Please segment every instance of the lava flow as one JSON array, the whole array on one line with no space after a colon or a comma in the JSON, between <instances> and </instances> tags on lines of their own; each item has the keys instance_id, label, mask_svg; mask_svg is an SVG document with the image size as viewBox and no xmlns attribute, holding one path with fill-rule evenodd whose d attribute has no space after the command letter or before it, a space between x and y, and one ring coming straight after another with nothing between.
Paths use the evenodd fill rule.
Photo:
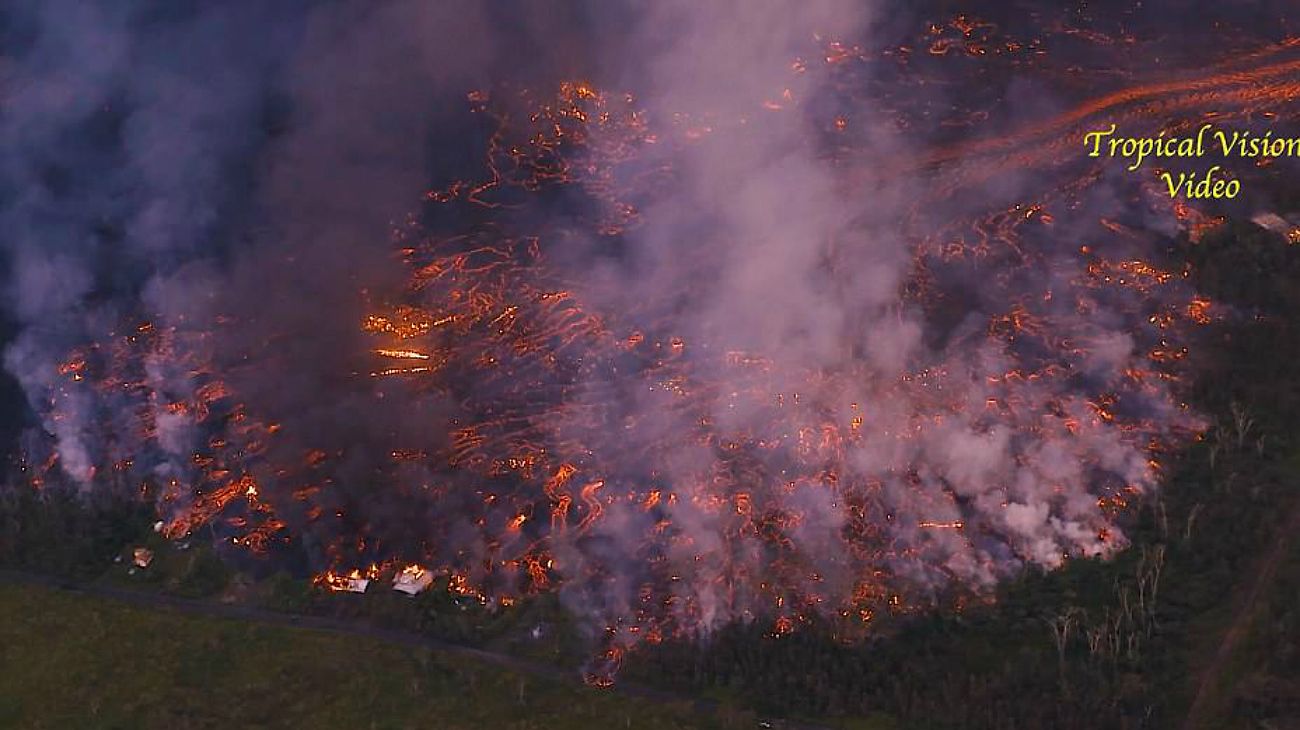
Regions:
<instances>
[{"instance_id":1,"label":"lava flow","mask_svg":"<svg viewBox=\"0 0 1300 730\"><path fill-rule=\"evenodd\" d=\"M1219 306L1190 289L1187 268L1164 258L1163 235L1213 225L1212 218L1161 193L1152 177L1122 191L1076 149L1080 131L1103 120L1162 130L1284 113L1297 92L1293 42L1173 80L1140 81L998 135L979 113L955 114L932 137L901 134L926 123L899 110L938 63L1019 59L1044 44L998 37L996 26L963 15L921 36L924 64L907 48L868 49L823 38L772 76L707 110L678 107L692 95L602 88L585 81L483 88L461 98L482 153L481 171L430 190L373 255L403 274L398 286L358 284L352 318L329 322L350 349L324 363L296 344L317 334L234 301L246 288L215 286L200 315L157 317L125 307L27 385L49 438L27 453L37 483L59 470L93 490L115 484L156 501L168 538L209 531L234 560L300 560L323 586L342 591L379 576L435 577L450 592L496 607L554 590L602 643L601 677L607 677L627 646L745 618L770 622L777 637L818 616L855 636L880 616L931 604L953 589L980 593L1030 564L1051 569L1074 557L1108 555L1124 546L1123 513L1157 486L1165 456L1197 433L1201 422L1179 399L1195 328L1219 317ZM310 280L315 262L286 255L271 266Z\"/></svg>"}]
</instances>

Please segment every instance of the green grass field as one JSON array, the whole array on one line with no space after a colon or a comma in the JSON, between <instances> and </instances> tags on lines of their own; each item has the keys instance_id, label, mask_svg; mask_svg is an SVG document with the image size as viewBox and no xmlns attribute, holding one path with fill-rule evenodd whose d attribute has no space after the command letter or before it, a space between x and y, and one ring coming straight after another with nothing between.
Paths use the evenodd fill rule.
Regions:
<instances>
[{"instance_id":1,"label":"green grass field","mask_svg":"<svg viewBox=\"0 0 1300 730\"><path fill-rule=\"evenodd\" d=\"M754 727L753 718L694 717L691 708L514 674L503 669L422 648L408 648L371 639L144 608L39 587L0 585L0 728L484 728L501 729Z\"/></svg>"}]
</instances>

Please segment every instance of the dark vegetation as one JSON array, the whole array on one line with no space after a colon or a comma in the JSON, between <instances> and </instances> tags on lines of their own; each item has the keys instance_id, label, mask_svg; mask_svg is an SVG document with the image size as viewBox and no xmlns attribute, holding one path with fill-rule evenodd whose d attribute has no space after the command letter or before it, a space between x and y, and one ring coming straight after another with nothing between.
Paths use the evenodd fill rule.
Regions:
<instances>
[{"instance_id":1,"label":"dark vegetation","mask_svg":"<svg viewBox=\"0 0 1300 730\"><path fill-rule=\"evenodd\" d=\"M1300 502L1300 247L1246 223L1230 223L1195 244L1184 237L1170 245L1170 260L1191 260L1199 288L1223 318L1205 327L1191 354L1197 376L1188 400L1210 420L1204 439L1167 458L1169 478L1163 490L1135 510L1126 529L1133 546L1113 561L1076 560L1054 573L1031 572L1002 587L994 602L914 618L864 644L844 645L815 625L774 640L762 624L730 626L704 641L677 641L640 649L625 661L624 677L781 716L821 718L848 727L989 728L1179 728L1208 676L1193 727L1286 728L1300 716L1300 562L1296 542L1278 543ZM135 582L187 596L231 595L281 610L342 616L576 666L585 652L553 596L534 597L508 610L490 611L439 586L413 599L378 589L363 596L330 594L285 574L254 582L230 571L199 538L185 549L165 543L148 529L152 517L130 501L87 501L59 488L6 490L0 496L0 566L78 578ZM152 546L159 562L132 575L128 555L134 545ZM1235 626L1243 635L1226 657L1218 657L1225 633ZM1266 566L1273 571L1252 603L1249 589ZM1270 552L1281 557L1264 567Z\"/></svg>"},{"instance_id":2,"label":"dark vegetation","mask_svg":"<svg viewBox=\"0 0 1300 730\"><path fill-rule=\"evenodd\" d=\"M154 520L152 507L137 500L103 495L81 495L73 487L49 484L47 488L17 488L0 490L0 567L30 570L68 578L90 578L102 573L128 543L139 538ZM8 478L11 484L26 484L25 475L15 467Z\"/></svg>"}]
</instances>

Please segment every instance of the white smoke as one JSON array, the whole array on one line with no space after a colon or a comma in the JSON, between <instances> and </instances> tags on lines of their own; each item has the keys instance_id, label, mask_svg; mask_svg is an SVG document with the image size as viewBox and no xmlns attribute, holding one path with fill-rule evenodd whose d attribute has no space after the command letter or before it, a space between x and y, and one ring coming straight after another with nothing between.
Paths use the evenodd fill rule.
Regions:
<instances>
[{"instance_id":1,"label":"white smoke","mask_svg":"<svg viewBox=\"0 0 1300 730\"><path fill-rule=\"evenodd\" d=\"M447 175L461 144L450 118L470 89L493 84L513 49L489 3L450 7L405 1L326 3L276 12L247 3L156 18L130 3L110 13L75 3L27 4L20 11L30 31L17 55L0 118L4 247L12 263L10 309L23 328L5 354L69 475L89 486L96 468L131 458L143 473L166 480L194 477L190 456L205 439L191 416L169 409L218 375L257 418L279 429L245 464L292 528L307 534L319 567L338 531L370 546L422 546L481 581L544 541L570 607L626 639L664 612L686 629L709 629L735 618L812 609L829 612L911 587L925 598L956 582L983 587L1030 564L1055 568L1068 556L1106 554L1124 541L1098 497L1155 485L1143 438L1164 437L1183 418L1162 382L1132 403L1153 425L1129 432L1097 414L1096 395L1120 389L1143 354L1128 312L1082 290L1072 243L1035 255L1023 280L971 266L958 322L941 325L906 288L917 275L914 218L943 219L1017 202L1010 183L941 197L920 174L891 173L879 162L919 155L909 136L877 114L869 94L846 94L825 49L870 37L874 5L844 1L742 0L584 5L590 57L538 60L534 74L569 65L606 70L606 83L629 92L662 141L639 150L646 167L670 169L672 184L647 192L620 257L593 255L606 242L566 240L574 250L547 252L591 309L682 339L692 406L637 372L586 368L558 419L549 411L531 425L559 442L589 444L580 480L604 480L592 529L542 536L502 529L522 505L504 498L485 508L479 475L438 464L391 466L391 453L444 447L461 403L434 388L364 381L357 357L372 344L356 330L371 301L403 293L407 272L392 254L390 234L431 179ZM93 361L141 320L166 333L168 346L138 365L141 390L83 388L59 374L59 364L80 349ZM1047 357L988 334L994 318L1046 291L1058 299L1050 324L1085 351L1058 376L1034 372ZM284 475L313 451L331 459L316 483L320 520L290 494L300 485ZM833 151L827 99L834 99L846 138L867 142L854 154ZM642 508L651 487L647 473L670 498ZM543 496L526 494L527 505L542 524ZM763 361L761 372L730 363L732 356Z\"/></svg>"}]
</instances>

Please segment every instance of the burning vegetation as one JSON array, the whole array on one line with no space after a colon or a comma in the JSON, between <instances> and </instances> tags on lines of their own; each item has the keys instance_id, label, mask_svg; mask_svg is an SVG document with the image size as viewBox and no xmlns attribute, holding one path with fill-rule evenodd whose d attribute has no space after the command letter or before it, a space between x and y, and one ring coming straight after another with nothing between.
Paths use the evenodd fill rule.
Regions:
<instances>
[{"instance_id":1,"label":"burning vegetation","mask_svg":"<svg viewBox=\"0 0 1300 730\"><path fill-rule=\"evenodd\" d=\"M119 306L48 362L27 342L10 363L43 368L24 382L49 438L28 449L28 476L37 487L57 469L92 490L115 483L155 503L171 540L211 533L230 558L271 562L295 555L330 591L363 592L377 579L413 595L442 580L451 592L493 607L556 590L600 642L590 681L606 684L628 647L752 618L769 623L776 639L825 618L845 637L863 636L878 616L977 595L1028 565L1054 568L1075 557L1109 555L1126 544L1121 515L1157 485L1166 456L1202 429L1181 393L1196 329L1220 317L1220 307L1189 287L1187 265L1167 259L1149 221L1185 228L1214 225L1209 216L1161 193L1154 178L1133 185L1117 203L1098 168L1061 150L1100 118L1165 129L1172 110L1229 123L1293 95L1291 45L1173 84L1133 85L1002 135L951 143L951 127L978 133L982 110L966 106L914 149L901 132L923 126L925 108L903 106L934 63L991 58L1015 68L1046 65L1039 42L1001 37L996 26L965 15L931 25L913 46L874 49L800 33L801 52L705 109L690 108L690 83L644 93L574 79L552 85L484 87L465 96L471 126L484 142L479 170L431 189L368 255L401 272L400 281L355 285L356 310L326 323L350 349L322 363L296 343L316 336L295 319L239 301L250 288L214 286L199 315ZM272 251L272 273L310 279L314 263ZM998 174L1025 174L1040 183L1033 191L985 189ZM891 63L888 92L876 68Z\"/></svg>"}]
</instances>

